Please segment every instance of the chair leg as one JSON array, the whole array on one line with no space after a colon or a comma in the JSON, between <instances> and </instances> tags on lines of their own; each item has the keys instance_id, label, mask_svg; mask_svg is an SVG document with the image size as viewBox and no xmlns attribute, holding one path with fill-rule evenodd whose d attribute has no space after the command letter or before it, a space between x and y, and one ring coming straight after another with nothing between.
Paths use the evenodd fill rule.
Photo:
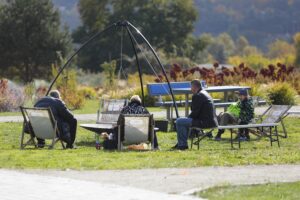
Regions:
<instances>
[{"instance_id":1,"label":"chair leg","mask_svg":"<svg viewBox=\"0 0 300 200\"><path fill-rule=\"evenodd\" d=\"M241 144L240 133L238 133L238 142L239 150L241 148Z\"/></svg>"},{"instance_id":2,"label":"chair leg","mask_svg":"<svg viewBox=\"0 0 300 200\"><path fill-rule=\"evenodd\" d=\"M188 135L191 139L191 143L190 147L192 150L193 146L193 139L194 137L190 134L192 133L192 129L190 127L189 130Z\"/></svg>"},{"instance_id":3,"label":"chair leg","mask_svg":"<svg viewBox=\"0 0 300 200\"><path fill-rule=\"evenodd\" d=\"M233 144L233 131L234 130L230 129L230 133L231 139L230 137L231 141L231 148L234 149Z\"/></svg>"},{"instance_id":4,"label":"chair leg","mask_svg":"<svg viewBox=\"0 0 300 200\"><path fill-rule=\"evenodd\" d=\"M57 123L56 121L54 127L53 138L51 144L49 147L49 149L54 149L54 146L57 141L56 137L57 129ZM60 137L60 133L58 131L58 137Z\"/></svg>"},{"instance_id":5,"label":"chair leg","mask_svg":"<svg viewBox=\"0 0 300 200\"><path fill-rule=\"evenodd\" d=\"M37 145L35 141L33 135L32 137L32 133L29 133L30 137L30 139L25 143L24 144L25 134L26 136L25 129L25 123L23 123L23 125L20 141L20 148L21 150L25 148L26 146L30 144L34 145L35 149L37 146Z\"/></svg>"},{"instance_id":6,"label":"chair leg","mask_svg":"<svg viewBox=\"0 0 300 200\"><path fill-rule=\"evenodd\" d=\"M24 149L23 142L24 144L24 139L25 129L24 131L25 127L25 125L23 122L23 127L21 135L20 144L20 149Z\"/></svg>"},{"instance_id":7,"label":"chair leg","mask_svg":"<svg viewBox=\"0 0 300 200\"><path fill-rule=\"evenodd\" d=\"M118 129L118 142L117 147L118 145L118 151L119 151L123 150L121 148L121 129L120 131L121 126L119 126Z\"/></svg>"},{"instance_id":8,"label":"chair leg","mask_svg":"<svg viewBox=\"0 0 300 200\"><path fill-rule=\"evenodd\" d=\"M200 141L205 137L206 137L205 133L201 130L199 131L203 134L205 135L200 139L199 133L197 133L197 148L199 151L200 147Z\"/></svg>"},{"instance_id":9,"label":"chair leg","mask_svg":"<svg viewBox=\"0 0 300 200\"><path fill-rule=\"evenodd\" d=\"M59 139L61 143L63 149L67 149L66 148L62 140L60 139Z\"/></svg>"},{"instance_id":10,"label":"chair leg","mask_svg":"<svg viewBox=\"0 0 300 200\"><path fill-rule=\"evenodd\" d=\"M151 150L154 150L154 130L152 127L151 134Z\"/></svg>"},{"instance_id":11,"label":"chair leg","mask_svg":"<svg viewBox=\"0 0 300 200\"><path fill-rule=\"evenodd\" d=\"M275 126L275 132L277 140L278 147L280 147L279 137L278 133L277 126Z\"/></svg>"},{"instance_id":12,"label":"chair leg","mask_svg":"<svg viewBox=\"0 0 300 200\"><path fill-rule=\"evenodd\" d=\"M272 147L273 142L272 133L272 127L269 127L270 137L270 141Z\"/></svg>"},{"instance_id":13,"label":"chair leg","mask_svg":"<svg viewBox=\"0 0 300 200\"><path fill-rule=\"evenodd\" d=\"M280 120L283 130L283 134L284 132L283 138L287 138L287 131L283 121L283 119Z\"/></svg>"}]
</instances>

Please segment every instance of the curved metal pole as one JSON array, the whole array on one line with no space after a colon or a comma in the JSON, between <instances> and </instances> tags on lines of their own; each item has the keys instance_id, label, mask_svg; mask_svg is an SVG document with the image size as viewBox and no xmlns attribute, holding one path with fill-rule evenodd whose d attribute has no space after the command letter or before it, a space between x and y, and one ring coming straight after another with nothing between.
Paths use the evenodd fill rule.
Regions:
<instances>
[{"instance_id":1,"label":"curved metal pole","mask_svg":"<svg viewBox=\"0 0 300 200\"><path fill-rule=\"evenodd\" d=\"M67 61L60 70L55 78L52 82L46 94L46 96L48 95L51 89L58 78L64 69L68 66L71 61L75 56L76 55L88 44L96 38L103 33L104 33L113 27L117 25L116 23L113 24L107 27L103 30L99 32L94 35L89 39L82 45L80 47L77 51L73 53Z\"/></svg>"},{"instance_id":2,"label":"curved metal pole","mask_svg":"<svg viewBox=\"0 0 300 200\"><path fill-rule=\"evenodd\" d=\"M144 107L145 102L144 104L145 101L143 100L145 99L144 94L143 84L142 75L141 69L138 57L136 48L134 44L133 37L132 33L131 32L128 27L129 26L126 26L127 32L130 38L133 49L135 54L136 60L139 76L141 88L142 94L142 104Z\"/></svg>"},{"instance_id":3,"label":"curved metal pole","mask_svg":"<svg viewBox=\"0 0 300 200\"><path fill-rule=\"evenodd\" d=\"M174 109L175 107L176 117L179 118L179 115L177 105L175 101L175 99L172 88L171 87L171 86L166 73L164 67L163 67L159 58L157 54L151 45L141 32L134 26L129 22L127 21L126 23L136 31L142 38L146 43L154 55L156 59L159 64L159 65L162 70L165 77L167 81L167 83L169 87L173 103Z\"/></svg>"}]
</instances>

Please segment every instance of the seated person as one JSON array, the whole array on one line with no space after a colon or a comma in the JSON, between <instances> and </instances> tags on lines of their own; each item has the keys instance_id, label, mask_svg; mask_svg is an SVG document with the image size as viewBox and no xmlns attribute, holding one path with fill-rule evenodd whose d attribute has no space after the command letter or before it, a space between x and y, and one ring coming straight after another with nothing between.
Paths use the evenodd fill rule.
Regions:
<instances>
[{"instance_id":1,"label":"seated person","mask_svg":"<svg viewBox=\"0 0 300 200\"><path fill-rule=\"evenodd\" d=\"M204 90L202 90L201 84L199 80L193 80L191 83L191 90L193 94L192 98L191 111L190 115L188 117L180 118L176 119L177 140L178 140L177 144L172 148L174 149L183 150L188 149L187 138L188 140L188 131L191 126L202 128L212 128L217 127L217 120L215 116L215 113L213 104L213 100L209 94Z\"/></svg>"},{"instance_id":2,"label":"seated person","mask_svg":"<svg viewBox=\"0 0 300 200\"><path fill-rule=\"evenodd\" d=\"M244 125L250 123L254 116L254 110L252 98L248 95L248 91L245 89L243 89L238 92L239 96L239 100L236 105L239 110L239 112L236 117L233 113L228 112L222 113L218 116L218 119L219 125L225 126L231 124L235 124ZM239 134L240 140L249 140L250 138L248 129L239 129ZM221 136L225 131L223 128L222 130L218 130L218 133L214 139L218 141L221 140Z\"/></svg>"},{"instance_id":3,"label":"seated person","mask_svg":"<svg viewBox=\"0 0 300 200\"><path fill-rule=\"evenodd\" d=\"M137 95L133 95L130 100L129 104L122 109L120 114L150 114L146 108L142 106L141 100L139 96ZM158 144L157 138L156 136L156 132L154 132L154 149L159 149ZM118 123L121 120L119 116Z\"/></svg>"},{"instance_id":4,"label":"seated person","mask_svg":"<svg viewBox=\"0 0 300 200\"><path fill-rule=\"evenodd\" d=\"M67 148L73 148L74 141L75 141L77 125L77 121L61 99L59 91L55 90L51 90L53 91L50 91L49 96L46 96L38 100L34 106L35 107L50 107L54 117L57 121L58 125L58 129L61 135L60 134L60 139L67 143ZM41 139L37 138L38 142L38 147L42 148L45 144L45 141Z\"/></svg>"}]
</instances>

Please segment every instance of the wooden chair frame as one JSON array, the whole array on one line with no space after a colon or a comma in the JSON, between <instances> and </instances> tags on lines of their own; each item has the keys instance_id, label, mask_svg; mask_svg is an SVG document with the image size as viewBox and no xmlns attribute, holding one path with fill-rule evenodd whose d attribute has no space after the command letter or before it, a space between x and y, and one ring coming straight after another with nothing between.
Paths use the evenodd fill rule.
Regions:
<instances>
[{"instance_id":1,"label":"wooden chair frame","mask_svg":"<svg viewBox=\"0 0 300 200\"><path fill-rule=\"evenodd\" d=\"M118 151L123 150L123 142L121 136L122 133L125 134L125 129L124 124L125 126L125 122L124 118L127 117L148 117L149 121L149 127L148 132L149 130L148 137L148 142L149 140L151 144L151 148L153 151L154 147L154 124L153 115L151 114L121 114L121 117L120 124L118 124Z\"/></svg>"},{"instance_id":2,"label":"wooden chair frame","mask_svg":"<svg viewBox=\"0 0 300 200\"><path fill-rule=\"evenodd\" d=\"M36 149L37 145L37 144L35 140L35 135L32 128L31 129L32 126L30 122L29 117L27 110L41 110L45 111L46 110L48 112L49 118L51 122L53 130L53 136L51 144L49 145L49 149L53 149L55 144L60 141L63 149L65 149L65 146L63 142L60 138L60 132L58 128L57 121L56 121L52 112L50 108L33 108L23 107L21 106L20 108L22 115L24 119L23 126L21 134L20 145L20 149L24 149L27 145L33 144ZM30 135L30 139L28 141L24 142L26 132L25 131L25 127L29 127L27 129ZM41 138L41 139L45 139L46 140L45 138Z\"/></svg>"}]
</instances>

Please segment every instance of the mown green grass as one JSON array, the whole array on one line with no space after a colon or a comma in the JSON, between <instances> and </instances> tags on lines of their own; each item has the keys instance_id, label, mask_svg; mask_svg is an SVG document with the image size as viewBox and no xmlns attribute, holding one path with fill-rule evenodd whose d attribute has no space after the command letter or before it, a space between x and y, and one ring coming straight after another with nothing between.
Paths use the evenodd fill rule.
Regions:
<instances>
[{"instance_id":1,"label":"mown green grass","mask_svg":"<svg viewBox=\"0 0 300 200\"><path fill-rule=\"evenodd\" d=\"M93 114L98 112L96 111L100 108L99 107L100 100L96 99L92 99L90 100L86 100L83 107L79 109L78 109L71 111L75 114Z\"/></svg>"},{"instance_id":2,"label":"mown green grass","mask_svg":"<svg viewBox=\"0 0 300 200\"><path fill-rule=\"evenodd\" d=\"M7 116L21 116L21 112L0 112L0 116L4 116L2 117Z\"/></svg>"},{"instance_id":3,"label":"mown green grass","mask_svg":"<svg viewBox=\"0 0 300 200\"><path fill-rule=\"evenodd\" d=\"M55 150L41 149L33 149L19 150L19 141L22 125L21 123L0 123L0 168L40 168L63 169L69 168L74 169L129 169L152 168L181 167L220 166L249 165L252 164L269 164L300 163L300 118L287 118L286 123L289 135L288 139L281 139L281 149L275 145L271 147L269 141L265 138L258 141L244 142L241 149L232 150L228 139L229 135L225 133L225 140L220 142L205 139L199 151L195 149L186 151L170 151L170 149L176 142L176 132L167 133L159 132L158 136L159 141L162 151L157 151L138 152L128 151L123 152L96 150L94 146L94 134L79 127L78 130L76 144L79 149L69 150L62 150L58 143Z\"/></svg>"},{"instance_id":4,"label":"mown green grass","mask_svg":"<svg viewBox=\"0 0 300 200\"><path fill-rule=\"evenodd\" d=\"M197 193L197 196L211 200L241 200L239 199L248 200L258 200L256 199L263 200L298 200L300 197L300 182L296 182L294 183L280 183L264 184L254 185L234 186L230 186L214 187Z\"/></svg>"}]
</instances>

